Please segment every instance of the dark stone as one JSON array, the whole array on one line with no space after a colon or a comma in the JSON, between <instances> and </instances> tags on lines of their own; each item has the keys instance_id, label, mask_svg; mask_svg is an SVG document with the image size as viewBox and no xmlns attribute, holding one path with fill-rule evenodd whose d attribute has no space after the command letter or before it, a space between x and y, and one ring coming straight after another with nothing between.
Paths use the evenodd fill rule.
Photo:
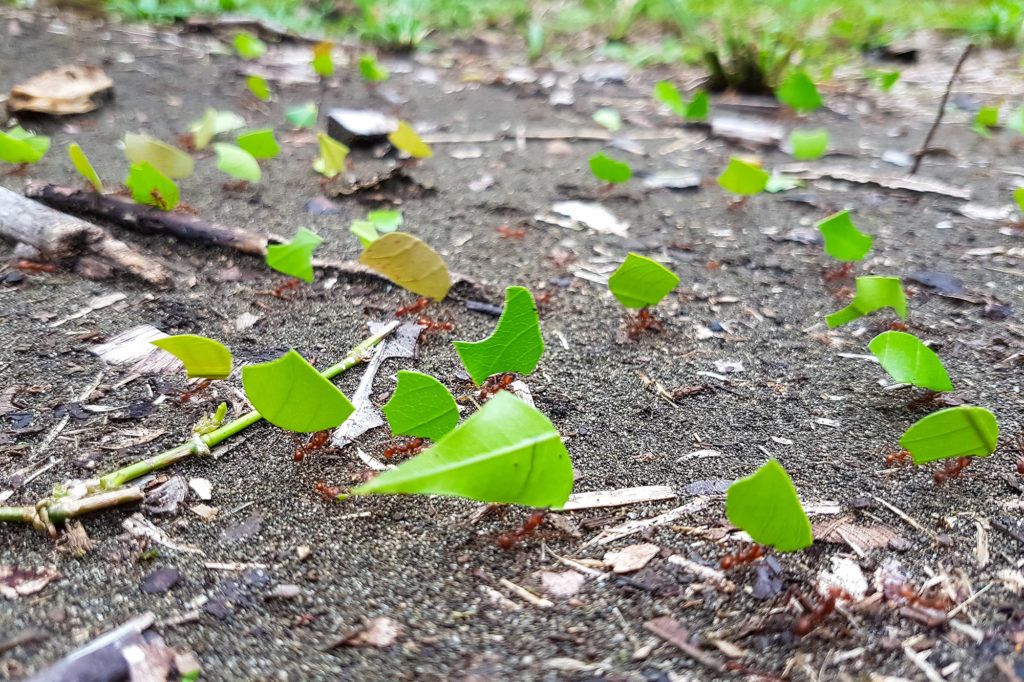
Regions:
<instances>
[{"instance_id":1,"label":"dark stone","mask_svg":"<svg viewBox=\"0 0 1024 682\"><path fill-rule=\"evenodd\" d=\"M149 574L144 580L142 586L143 593L151 594L163 594L182 581L182 575L175 569L158 569Z\"/></svg>"},{"instance_id":2,"label":"dark stone","mask_svg":"<svg viewBox=\"0 0 1024 682\"><path fill-rule=\"evenodd\" d=\"M386 140L387 136L399 128L397 119L373 110L360 110L340 108L335 108L328 111L327 135L349 146L372 146Z\"/></svg>"}]
</instances>

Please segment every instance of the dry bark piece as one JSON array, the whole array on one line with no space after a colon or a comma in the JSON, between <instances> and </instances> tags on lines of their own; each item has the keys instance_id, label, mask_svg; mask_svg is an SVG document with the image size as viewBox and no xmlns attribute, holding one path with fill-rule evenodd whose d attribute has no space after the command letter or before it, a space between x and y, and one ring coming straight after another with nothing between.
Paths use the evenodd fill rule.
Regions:
<instances>
[{"instance_id":1,"label":"dry bark piece","mask_svg":"<svg viewBox=\"0 0 1024 682\"><path fill-rule=\"evenodd\" d=\"M101 68L93 66L67 66L41 73L22 84L16 85L11 89L8 102L9 112L28 111L57 115L80 114L92 111L113 98L113 82Z\"/></svg>"},{"instance_id":2,"label":"dry bark piece","mask_svg":"<svg viewBox=\"0 0 1024 682\"><path fill-rule=\"evenodd\" d=\"M689 642L690 633L676 620L668 616L663 616L644 623L645 629L675 646L699 663L720 673L725 673L725 667L722 661L704 652L697 646Z\"/></svg>"},{"instance_id":3,"label":"dry bark piece","mask_svg":"<svg viewBox=\"0 0 1024 682\"><path fill-rule=\"evenodd\" d=\"M622 549L608 552L603 556L605 565L611 567L613 572L620 574L634 572L643 568L659 553L660 549L657 545L644 543L626 546Z\"/></svg>"},{"instance_id":4,"label":"dry bark piece","mask_svg":"<svg viewBox=\"0 0 1024 682\"><path fill-rule=\"evenodd\" d=\"M597 491L571 494L561 510L562 512L596 508L620 506L638 503L673 499L677 496L672 486L654 485L617 489L605 491Z\"/></svg>"},{"instance_id":5,"label":"dry bark piece","mask_svg":"<svg viewBox=\"0 0 1024 682\"><path fill-rule=\"evenodd\" d=\"M0 596L13 600L19 597L34 594L42 590L47 584L60 576L56 567L20 568L15 565L0 565Z\"/></svg>"},{"instance_id":6,"label":"dry bark piece","mask_svg":"<svg viewBox=\"0 0 1024 682\"><path fill-rule=\"evenodd\" d=\"M855 523L850 516L844 516L839 519L812 524L812 531L815 540L835 544L846 544L857 547L863 550L868 550L886 547L897 535L897 531L891 526L880 524L871 525L867 526Z\"/></svg>"}]
</instances>

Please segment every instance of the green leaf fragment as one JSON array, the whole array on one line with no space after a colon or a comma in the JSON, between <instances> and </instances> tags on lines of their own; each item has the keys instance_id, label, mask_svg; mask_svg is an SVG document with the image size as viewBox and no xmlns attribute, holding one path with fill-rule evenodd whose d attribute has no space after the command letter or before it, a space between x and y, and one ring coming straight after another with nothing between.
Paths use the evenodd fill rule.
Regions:
<instances>
[{"instance_id":1,"label":"green leaf fragment","mask_svg":"<svg viewBox=\"0 0 1024 682\"><path fill-rule=\"evenodd\" d=\"M297 128L304 128L313 127L316 123L318 112L317 104L312 103L305 104L289 108L286 113L286 118L291 124Z\"/></svg>"},{"instance_id":2,"label":"green leaf fragment","mask_svg":"<svg viewBox=\"0 0 1024 682\"><path fill-rule=\"evenodd\" d=\"M240 32L235 34L233 41L234 46L239 55L245 59L257 59L265 53L267 48L266 44L260 39L248 32Z\"/></svg>"},{"instance_id":3,"label":"green leaf fragment","mask_svg":"<svg viewBox=\"0 0 1024 682\"><path fill-rule=\"evenodd\" d=\"M350 232L359 238L364 249L381 236L380 235L375 224L367 220L354 220L350 226Z\"/></svg>"},{"instance_id":4,"label":"green leaf fragment","mask_svg":"<svg viewBox=\"0 0 1024 682\"><path fill-rule=\"evenodd\" d=\"M304 227L300 227L290 243L279 245L271 245L267 246L266 261L269 267L288 275L309 282L313 282L313 269L311 263L312 253L324 239Z\"/></svg>"},{"instance_id":5,"label":"green leaf fragment","mask_svg":"<svg viewBox=\"0 0 1024 682\"><path fill-rule=\"evenodd\" d=\"M103 189L102 184L98 175L81 148L77 143L72 143L69 147L69 156L73 165L79 174L83 176L95 188L98 193L103 194Z\"/></svg>"},{"instance_id":6,"label":"green leaf fragment","mask_svg":"<svg viewBox=\"0 0 1024 682\"><path fill-rule=\"evenodd\" d=\"M975 119L975 125L984 128L989 128L996 127L998 124L999 107L982 107L978 112Z\"/></svg>"},{"instance_id":7,"label":"green leaf fragment","mask_svg":"<svg viewBox=\"0 0 1024 682\"><path fill-rule=\"evenodd\" d=\"M400 370L398 374L398 382L395 392L382 409L394 434L428 438L437 442L458 424L459 414L457 405L450 393L438 380L428 375L410 371Z\"/></svg>"},{"instance_id":8,"label":"green leaf fragment","mask_svg":"<svg viewBox=\"0 0 1024 682\"><path fill-rule=\"evenodd\" d=\"M266 101L270 100L271 94L268 83L263 77L255 75L251 75L246 79L247 87L254 96L261 100Z\"/></svg>"},{"instance_id":9,"label":"green leaf fragment","mask_svg":"<svg viewBox=\"0 0 1024 682\"><path fill-rule=\"evenodd\" d=\"M544 42L544 29L542 23L532 22L527 27L526 41L528 52L528 58L532 61L536 60L542 53Z\"/></svg>"},{"instance_id":10,"label":"green leaf fragment","mask_svg":"<svg viewBox=\"0 0 1024 682\"><path fill-rule=\"evenodd\" d=\"M230 351L222 344L216 341L205 337L194 335L177 335L153 341L151 343L177 357L184 365L189 378L199 377L213 379L224 379L231 373L232 357Z\"/></svg>"},{"instance_id":11,"label":"green leaf fragment","mask_svg":"<svg viewBox=\"0 0 1024 682\"><path fill-rule=\"evenodd\" d=\"M1021 134L1024 135L1024 108L1018 108L1013 111L1008 118L1007 122L1007 126Z\"/></svg>"},{"instance_id":12,"label":"green leaf fragment","mask_svg":"<svg viewBox=\"0 0 1024 682\"><path fill-rule=\"evenodd\" d=\"M345 161L350 150L347 146L337 141L320 131L317 135L319 141L321 156L314 161L313 169L329 178L335 177L345 169Z\"/></svg>"},{"instance_id":13,"label":"green leaf fragment","mask_svg":"<svg viewBox=\"0 0 1024 682\"><path fill-rule=\"evenodd\" d=\"M494 332L487 339L477 342L454 342L457 353L475 384L479 385L490 376L497 373L514 372L529 374L535 369L544 351L544 346L539 327L539 317L531 293L525 287L507 287L504 309Z\"/></svg>"},{"instance_id":14,"label":"green leaf fragment","mask_svg":"<svg viewBox=\"0 0 1024 682\"><path fill-rule=\"evenodd\" d=\"M843 211L825 218L816 225L823 235L825 243L825 251L836 259L844 261L860 261L870 249L873 241L872 237L861 232L855 227L848 211Z\"/></svg>"},{"instance_id":15,"label":"green leaf fragment","mask_svg":"<svg viewBox=\"0 0 1024 682\"><path fill-rule=\"evenodd\" d=\"M686 108L684 119L693 121L707 119L709 108L709 99L706 91L700 90L695 93L692 99Z\"/></svg>"},{"instance_id":16,"label":"green leaf fragment","mask_svg":"<svg viewBox=\"0 0 1024 682\"><path fill-rule=\"evenodd\" d=\"M901 76L901 71L892 71L890 72L884 72L880 73L880 80L879 84L881 89L884 91L889 91Z\"/></svg>"},{"instance_id":17,"label":"green leaf fragment","mask_svg":"<svg viewBox=\"0 0 1024 682\"><path fill-rule=\"evenodd\" d=\"M789 140L793 158L805 160L817 159L825 153L829 140L829 135L826 129L819 129L810 131L792 130Z\"/></svg>"},{"instance_id":18,"label":"green leaf fragment","mask_svg":"<svg viewBox=\"0 0 1024 682\"><path fill-rule=\"evenodd\" d=\"M50 145L50 137L30 134L20 126L16 126L6 133L0 132L0 160L11 163L34 163L40 160L48 150Z\"/></svg>"},{"instance_id":19,"label":"green leaf fragment","mask_svg":"<svg viewBox=\"0 0 1024 682\"><path fill-rule=\"evenodd\" d=\"M275 157L281 151L271 128L267 128L257 130L238 136L237 141L238 147L244 150L257 159L267 159Z\"/></svg>"},{"instance_id":20,"label":"green leaf fragment","mask_svg":"<svg viewBox=\"0 0 1024 682\"><path fill-rule=\"evenodd\" d=\"M156 207L161 210L169 211L174 209L179 203L179 191L177 186L172 180L161 173L148 162L140 162L132 165L125 183L132 193L132 197L135 202Z\"/></svg>"},{"instance_id":21,"label":"green leaf fragment","mask_svg":"<svg viewBox=\"0 0 1024 682\"><path fill-rule=\"evenodd\" d=\"M826 321L829 327L833 328L847 323L884 307L892 307L902 319L906 319L906 299L899 277L888 277L866 276L856 278L856 293L850 305L826 317Z\"/></svg>"},{"instance_id":22,"label":"green leaf fragment","mask_svg":"<svg viewBox=\"0 0 1024 682\"><path fill-rule=\"evenodd\" d=\"M869 344L869 349L878 359L883 368L897 383L908 383L935 391L949 391L953 390L948 374L937 354L925 345L912 334L895 331L887 331L876 336Z\"/></svg>"},{"instance_id":23,"label":"green leaf fragment","mask_svg":"<svg viewBox=\"0 0 1024 682\"><path fill-rule=\"evenodd\" d=\"M593 175L601 180L612 183L620 183L629 180L632 176L632 172L628 163L618 161L606 155L603 151L591 157L589 161L589 165Z\"/></svg>"},{"instance_id":24,"label":"green leaf fragment","mask_svg":"<svg viewBox=\"0 0 1024 682\"><path fill-rule=\"evenodd\" d=\"M544 415L507 392L501 391L488 401L480 410L422 454L352 490L352 494L395 493L428 494L462 497L484 502L520 504L526 506L559 508L566 502L573 485L571 461L556 429Z\"/></svg>"},{"instance_id":25,"label":"green leaf fragment","mask_svg":"<svg viewBox=\"0 0 1024 682\"><path fill-rule=\"evenodd\" d=\"M130 133L126 133L124 139L126 157L132 164L148 163L162 174L170 178L183 178L191 175L194 168L194 161L188 154L178 148L146 135Z\"/></svg>"},{"instance_id":26,"label":"green leaf fragment","mask_svg":"<svg viewBox=\"0 0 1024 682\"><path fill-rule=\"evenodd\" d=\"M239 115L229 111L220 112L211 108L206 110L203 118L190 126L194 144L196 149L204 149L215 135L232 130L244 127L246 121Z\"/></svg>"},{"instance_id":27,"label":"green leaf fragment","mask_svg":"<svg viewBox=\"0 0 1024 682\"><path fill-rule=\"evenodd\" d=\"M1024 188L1019 188L1014 191L1013 196L1018 205L1022 212L1024 212Z\"/></svg>"},{"instance_id":28,"label":"green leaf fragment","mask_svg":"<svg viewBox=\"0 0 1024 682\"><path fill-rule=\"evenodd\" d=\"M899 445L912 454L915 465L942 459L964 456L987 456L995 450L998 442L999 428L995 415L987 409L974 406L958 406L938 411L926 416L910 427L900 439Z\"/></svg>"},{"instance_id":29,"label":"green leaf fragment","mask_svg":"<svg viewBox=\"0 0 1024 682\"><path fill-rule=\"evenodd\" d=\"M619 302L627 308L644 308L656 305L677 286L680 280L675 273L653 260L630 252L626 259L610 277L608 283L609 289Z\"/></svg>"},{"instance_id":30,"label":"green leaf fragment","mask_svg":"<svg viewBox=\"0 0 1024 682\"><path fill-rule=\"evenodd\" d=\"M766 184L764 191L770 193L777 193L794 189L805 186L803 181L798 178L783 175L783 174L773 171Z\"/></svg>"},{"instance_id":31,"label":"green leaf fragment","mask_svg":"<svg viewBox=\"0 0 1024 682\"><path fill-rule=\"evenodd\" d=\"M742 195L755 195L766 189L770 174L757 167L733 157L730 161L728 167L718 178L718 184L729 192Z\"/></svg>"},{"instance_id":32,"label":"green leaf fragment","mask_svg":"<svg viewBox=\"0 0 1024 682\"><path fill-rule=\"evenodd\" d=\"M294 350L290 350L284 356L271 362L243 367L242 376L246 396L262 417L272 424L290 431L306 433L333 428L343 423L355 409L344 394Z\"/></svg>"},{"instance_id":33,"label":"green leaf fragment","mask_svg":"<svg viewBox=\"0 0 1024 682\"><path fill-rule=\"evenodd\" d=\"M248 152L237 146L226 143L215 143L213 147L217 157L217 166L219 170L239 179L251 182L259 182L262 174L261 169L255 157Z\"/></svg>"},{"instance_id":34,"label":"green leaf fragment","mask_svg":"<svg viewBox=\"0 0 1024 682\"><path fill-rule=\"evenodd\" d=\"M314 45L313 50L312 66L315 73L323 77L330 77L334 72L334 65L331 56L331 52L334 44L328 41L324 41Z\"/></svg>"},{"instance_id":35,"label":"green leaf fragment","mask_svg":"<svg viewBox=\"0 0 1024 682\"><path fill-rule=\"evenodd\" d=\"M595 122L604 127L613 133L621 129L622 125L622 120L620 115L616 110L609 108L603 108L595 111L592 117Z\"/></svg>"},{"instance_id":36,"label":"green leaf fragment","mask_svg":"<svg viewBox=\"0 0 1024 682\"><path fill-rule=\"evenodd\" d=\"M708 116L709 102L707 93L701 89L695 92L692 100L688 103L684 101L677 88L668 81L660 81L656 85L653 93L653 97L667 106L677 115L687 120L703 120Z\"/></svg>"},{"instance_id":37,"label":"green leaf fragment","mask_svg":"<svg viewBox=\"0 0 1024 682\"><path fill-rule=\"evenodd\" d=\"M783 552L795 551L811 545L813 540L810 522L800 503L794 486L785 470L775 459L771 459L750 477L739 479L730 486L727 492L726 514L731 523L748 533L755 542L772 547Z\"/></svg>"},{"instance_id":38,"label":"green leaf fragment","mask_svg":"<svg viewBox=\"0 0 1024 682\"><path fill-rule=\"evenodd\" d=\"M382 66L378 62L375 56L371 54L363 54L360 58L358 64L360 75L366 80L370 82L378 82L386 80L390 73Z\"/></svg>"},{"instance_id":39,"label":"green leaf fragment","mask_svg":"<svg viewBox=\"0 0 1024 682\"><path fill-rule=\"evenodd\" d=\"M404 218L402 212L389 210L378 210L367 213L367 218L380 232L392 232L404 224Z\"/></svg>"},{"instance_id":40,"label":"green leaf fragment","mask_svg":"<svg viewBox=\"0 0 1024 682\"><path fill-rule=\"evenodd\" d=\"M799 70L790 73L776 91L776 96L778 100L800 113L810 112L820 107L823 102L814 83L805 71Z\"/></svg>"}]
</instances>

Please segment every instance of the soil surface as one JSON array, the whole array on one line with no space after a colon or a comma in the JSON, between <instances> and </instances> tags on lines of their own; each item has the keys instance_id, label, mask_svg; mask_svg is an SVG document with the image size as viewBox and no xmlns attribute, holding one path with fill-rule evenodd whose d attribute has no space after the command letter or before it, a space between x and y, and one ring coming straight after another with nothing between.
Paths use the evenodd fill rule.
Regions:
<instances>
[{"instance_id":1,"label":"soil surface","mask_svg":"<svg viewBox=\"0 0 1024 682\"><path fill-rule=\"evenodd\" d=\"M881 160L920 146L960 47L922 36L920 56L888 94L869 86L852 64L823 86L828 108L799 118L767 101L713 96L712 112L792 128L828 128L833 151L820 160L797 163L780 149L732 143L699 126L683 127L649 97L657 79L692 84L699 72L636 71L564 58L522 74L523 55L488 36L428 53L384 58L393 76L373 89L346 65L326 84L290 82L289 73L307 77L308 46L274 44L258 64L279 70L271 103L259 103L245 91L245 65L213 36L5 11L0 24L0 83L4 90L46 69L69 63L101 64L116 84L117 99L92 113L68 118L24 117L22 125L54 138L50 153L24 175L5 174L0 184L21 192L26 178L80 185L65 151L76 140L112 189L128 171L118 140L132 130L173 142L209 107L241 113L251 127L274 126L283 150L258 185L227 189L210 152L197 153L196 173L181 183L183 201L206 219L288 237L303 225L325 237L318 256L354 259L361 248L347 227L374 206L394 206L404 212L405 228L441 251L452 269L477 281L425 312L456 327L427 335L413 360L388 360L375 381L374 402L384 403L401 368L432 374L458 397L472 394L450 340L485 338L497 318L466 309L467 299L501 304L504 287L519 284L551 297L540 306L546 354L527 382L539 407L562 433L579 477L574 492L666 484L677 499L565 513L507 552L494 539L526 521L528 510L509 507L472 522L478 503L443 498L375 497L330 502L313 491L318 482L347 489L366 468L350 448L293 461L293 437L263 422L252 427L219 457L184 461L161 474L209 478L218 515L207 523L189 508L200 502L192 494L171 518L126 506L82 519L94 548L77 557L27 525L0 526L0 565L56 566L62 576L37 593L0 603L0 638L39 628L46 637L0 652L0 678L23 679L133 616L153 611L166 643L199 659L203 679L464 679L863 679L868 675L980 681L1024 676L1022 482L1015 466L1024 405L1021 395L1023 253L1015 208L1002 219L982 220L975 209L1007 206L1021 179L1019 134L1003 129L986 138L968 130L977 107L1022 89L1018 54L983 52L972 56L953 92L950 109L918 176L971 191L971 200L827 179L738 202L713 182L732 155L760 156L766 168L903 177L907 169ZM141 324L221 339L241 362L266 361L293 347L325 368L415 296L378 279L323 272L282 299L268 293L288 281L253 256L113 229L176 272L176 288L159 291L127 276L91 282L73 273L21 272L10 242L0 247L0 392L19 385L14 411L0 421L0 477L3 504L32 504L64 481L109 471L184 441L197 420L225 399L234 415L245 408L236 377L180 402L189 385L180 371L136 378L90 353L95 344ZM889 309L829 331L823 317L846 305L857 274L902 275L911 294L906 328L938 351L956 387L953 399L991 408L1001 421L1000 448L942 486L932 483L937 466L889 466L884 449L937 404L907 405L924 391L899 388L867 354L866 342L898 320ZM496 136L495 142L434 142L435 156L408 170L421 188L364 192L335 201L336 215L311 215L305 205L325 192L310 164L318 154L315 136L284 124L285 108L306 102L390 112L417 123L427 138ZM746 544L724 516L727 482L751 473L771 455L787 468L818 532L812 548L730 571L733 594L667 559L674 554L711 567ZM601 283L630 250L661 260L681 276L681 286L653 311L665 328L625 340L626 314ZM842 607L804 638L791 633L801 611L792 589L817 604L816 584L838 557L854 562L871 586L865 600ZM846 279L824 280L836 264L815 240L814 222L843 208L876 241ZM605 148L640 172L700 175L703 184L687 191L646 188L640 177L606 192L590 174L586 159ZM875 590L874 571L898 561L914 589L945 602L950 616L930 625ZM597 201L630 227L620 236L538 220L566 200ZM542 606L521 599L501 578L544 594L541 571L570 572L560 555L605 574ZM625 121L618 146L597 140L536 138L596 128L590 116L599 107L615 107ZM588 544L601 530L687 505L694 510L663 526L605 544ZM644 569L618 577L600 566L606 551L651 542L659 551ZM663 615L678 620L719 671L651 633L644 624ZM403 632L386 646L338 642L381 616L397 622ZM128 537L121 523L139 511L187 551ZM367 178L388 163L365 150L353 152L353 174ZM118 291L126 298L55 327L95 297ZM143 592L148 576L172 568L181 579L165 592ZM384 428L360 437L361 450L379 456L391 441ZM336 382L350 396L363 372L357 367ZM573 104L552 104L554 89L572 91ZM962 281L937 290L937 272ZM242 314L258 315L256 325L238 330ZM503 224L526 233L510 239L497 231ZM336 52L357 59L357 45Z\"/></svg>"}]
</instances>

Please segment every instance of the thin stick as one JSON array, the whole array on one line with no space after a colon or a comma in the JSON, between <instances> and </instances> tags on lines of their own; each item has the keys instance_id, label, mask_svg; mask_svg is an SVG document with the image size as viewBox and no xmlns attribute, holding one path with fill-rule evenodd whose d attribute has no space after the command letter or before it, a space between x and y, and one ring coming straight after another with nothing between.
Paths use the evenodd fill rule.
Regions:
<instances>
[{"instance_id":1,"label":"thin stick","mask_svg":"<svg viewBox=\"0 0 1024 682\"><path fill-rule=\"evenodd\" d=\"M973 43L969 43L965 48L955 66L948 82L944 93L941 99L935 119L922 144L918 151L914 153L914 162L909 172L910 176L916 173L935 133L943 118L946 105L948 99L953 85L963 65L968 57L975 47Z\"/></svg>"},{"instance_id":2,"label":"thin stick","mask_svg":"<svg viewBox=\"0 0 1024 682\"><path fill-rule=\"evenodd\" d=\"M258 411L254 410L208 434L200 436L154 456L107 474L94 481L90 491L96 493L65 503L57 500L51 504L18 507L0 506L0 522L27 522L55 534L52 522L123 503L141 499L142 493L134 488L119 490L123 484L201 452L208 452L210 447L218 444L262 419ZM364 361L366 353L394 331L400 325L398 320L389 323L349 351L346 357L320 374L329 380Z\"/></svg>"}]
</instances>

